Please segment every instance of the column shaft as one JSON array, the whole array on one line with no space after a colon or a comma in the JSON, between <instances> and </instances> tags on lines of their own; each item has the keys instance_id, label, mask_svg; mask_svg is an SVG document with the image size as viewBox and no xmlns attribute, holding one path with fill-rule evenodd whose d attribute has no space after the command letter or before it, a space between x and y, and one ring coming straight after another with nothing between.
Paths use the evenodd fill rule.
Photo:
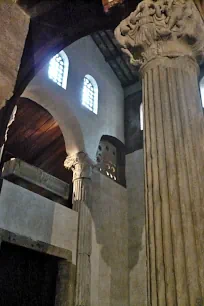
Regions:
<instances>
[{"instance_id":1,"label":"column shaft","mask_svg":"<svg viewBox=\"0 0 204 306\"><path fill-rule=\"evenodd\" d=\"M197 68L191 59L163 59L161 64L155 63L145 70L143 77L145 129L144 145L145 149L145 175L147 230L149 293L148 291L150 305L178 305L182 306L199 305L199 301L204 301L204 267L203 262L204 212L203 206L204 192L202 179L204 175L204 158L203 145L204 125L202 108L197 85Z\"/></svg>"},{"instance_id":2,"label":"column shaft","mask_svg":"<svg viewBox=\"0 0 204 306\"><path fill-rule=\"evenodd\" d=\"M77 247L76 270L76 285L75 306L90 306L91 282L91 265L90 261L92 241L92 226L90 209L91 207L91 187L92 183L91 180L93 163L85 152L78 152L77 154L71 155L67 157L64 164L67 169L72 169L73 173L73 209L78 212L78 228Z\"/></svg>"},{"instance_id":3,"label":"column shaft","mask_svg":"<svg viewBox=\"0 0 204 306\"><path fill-rule=\"evenodd\" d=\"M149 305L156 306L204 306L204 266L203 262L204 246L204 190L203 186L204 170L204 127L203 112L200 99L197 74L198 70L198 63L204 59L204 24L193 0L145 0L140 2L135 11L120 23L115 31L115 35L123 50L129 57L132 64L139 67L143 80L143 93L145 132L144 142L145 158L145 182L147 242L148 294Z\"/></svg>"},{"instance_id":4,"label":"column shaft","mask_svg":"<svg viewBox=\"0 0 204 306\"><path fill-rule=\"evenodd\" d=\"M91 267L90 263L91 247L91 225L90 202L90 196L91 180L87 178L79 178L74 181L73 192L73 207L78 213L78 231L77 254L76 282L76 297L75 306L90 306L90 298L91 276Z\"/></svg>"}]
</instances>

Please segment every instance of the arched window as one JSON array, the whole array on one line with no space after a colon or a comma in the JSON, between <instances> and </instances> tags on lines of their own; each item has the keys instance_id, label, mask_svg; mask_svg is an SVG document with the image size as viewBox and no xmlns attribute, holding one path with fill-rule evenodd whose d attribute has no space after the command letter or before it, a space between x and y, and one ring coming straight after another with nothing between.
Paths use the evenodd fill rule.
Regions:
<instances>
[{"instance_id":1,"label":"arched window","mask_svg":"<svg viewBox=\"0 0 204 306\"><path fill-rule=\"evenodd\" d=\"M200 82L200 90L202 103L203 109L204 107L204 77L203 77Z\"/></svg>"},{"instance_id":2,"label":"arched window","mask_svg":"<svg viewBox=\"0 0 204 306\"><path fill-rule=\"evenodd\" d=\"M52 58L49 63L48 75L51 80L52 80L60 86L65 89L66 89L67 84L68 70L69 66L69 62L67 57L64 51L61 51Z\"/></svg>"},{"instance_id":3,"label":"arched window","mask_svg":"<svg viewBox=\"0 0 204 306\"><path fill-rule=\"evenodd\" d=\"M96 114L98 113L98 86L95 80L92 76L88 75L87 74L84 78L83 88L82 99L82 105L83 105Z\"/></svg>"},{"instance_id":4,"label":"arched window","mask_svg":"<svg viewBox=\"0 0 204 306\"><path fill-rule=\"evenodd\" d=\"M141 103L140 106L140 130L143 131L144 126L143 119L144 121L143 116L143 103Z\"/></svg>"}]
</instances>

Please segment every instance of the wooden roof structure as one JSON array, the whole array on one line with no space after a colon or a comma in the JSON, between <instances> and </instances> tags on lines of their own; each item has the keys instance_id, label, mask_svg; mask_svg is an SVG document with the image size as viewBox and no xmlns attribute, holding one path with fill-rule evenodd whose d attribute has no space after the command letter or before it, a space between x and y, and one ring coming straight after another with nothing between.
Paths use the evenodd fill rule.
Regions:
<instances>
[{"instance_id":1,"label":"wooden roof structure","mask_svg":"<svg viewBox=\"0 0 204 306\"><path fill-rule=\"evenodd\" d=\"M18 107L15 119L9 129L8 135L8 139L5 146L5 150L4 161L6 161L13 157L18 158L41 169L50 174L66 182L71 184L72 180L72 172L64 168L64 161L67 155L65 149L65 145L63 136L58 124L53 118L47 110L34 102L26 98L20 98L17 104Z\"/></svg>"}]
</instances>

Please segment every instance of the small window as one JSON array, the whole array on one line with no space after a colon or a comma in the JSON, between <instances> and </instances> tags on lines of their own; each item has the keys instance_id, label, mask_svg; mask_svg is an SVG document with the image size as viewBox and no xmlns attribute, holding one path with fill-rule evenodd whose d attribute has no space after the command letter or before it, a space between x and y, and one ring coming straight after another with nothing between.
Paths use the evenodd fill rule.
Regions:
<instances>
[{"instance_id":1,"label":"small window","mask_svg":"<svg viewBox=\"0 0 204 306\"><path fill-rule=\"evenodd\" d=\"M143 131L144 126L143 123L143 119L144 121L143 116L143 103L141 103L140 106L140 130Z\"/></svg>"},{"instance_id":2,"label":"small window","mask_svg":"<svg viewBox=\"0 0 204 306\"><path fill-rule=\"evenodd\" d=\"M95 80L92 76L88 75L87 74L84 78L83 88L82 101L82 105L83 105L91 111L95 113L96 115L98 112L98 88L97 84Z\"/></svg>"},{"instance_id":3,"label":"small window","mask_svg":"<svg viewBox=\"0 0 204 306\"><path fill-rule=\"evenodd\" d=\"M57 54L50 60L49 65L48 74L49 78L59 85L61 87L65 89L66 89L67 83L68 72L69 64L68 59L64 51L62 51Z\"/></svg>"},{"instance_id":4,"label":"small window","mask_svg":"<svg viewBox=\"0 0 204 306\"><path fill-rule=\"evenodd\" d=\"M200 82L200 90L201 96L202 106L204 109L204 77L203 77Z\"/></svg>"},{"instance_id":5,"label":"small window","mask_svg":"<svg viewBox=\"0 0 204 306\"><path fill-rule=\"evenodd\" d=\"M102 173L107 175L107 176L115 181L117 181L117 163L116 152L116 148L114 145L107 141L101 140L99 145L96 157L97 157L97 162L99 165L99 169ZM100 150L99 148L100 146Z\"/></svg>"}]
</instances>

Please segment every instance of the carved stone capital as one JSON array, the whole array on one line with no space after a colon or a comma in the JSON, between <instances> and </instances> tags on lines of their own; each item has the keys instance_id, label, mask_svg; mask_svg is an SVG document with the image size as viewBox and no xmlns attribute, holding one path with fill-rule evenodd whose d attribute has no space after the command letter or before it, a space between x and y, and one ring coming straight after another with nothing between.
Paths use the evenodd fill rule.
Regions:
<instances>
[{"instance_id":1,"label":"carved stone capital","mask_svg":"<svg viewBox=\"0 0 204 306\"><path fill-rule=\"evenodd\" d=\"M94 165L92 161L86 153L82 152L78 152L78 153L71 155L67 156L67 157L64 163L65 168L70 169L73 171L73 181L80 178L89 178L90 180L92 173L92 169Z\"/></svg>"},{"instance_id":2,"label":"carved stone capital","mask_svg":"<svg viewBox=\"0 0 204 306\"><path fill-rule=\"evenodd\" d=\"M148 62L159 57L167 57L172 58L184 56L191 57L200 62L204 57L204 23L193 1L194 0L144 0L137 6L136 10L129 15L125 20L123 20L115 30L115 37L122 47L122 51L128 55L132 64L136 66L143 66Z\"/></svg>"}]
</instances>

